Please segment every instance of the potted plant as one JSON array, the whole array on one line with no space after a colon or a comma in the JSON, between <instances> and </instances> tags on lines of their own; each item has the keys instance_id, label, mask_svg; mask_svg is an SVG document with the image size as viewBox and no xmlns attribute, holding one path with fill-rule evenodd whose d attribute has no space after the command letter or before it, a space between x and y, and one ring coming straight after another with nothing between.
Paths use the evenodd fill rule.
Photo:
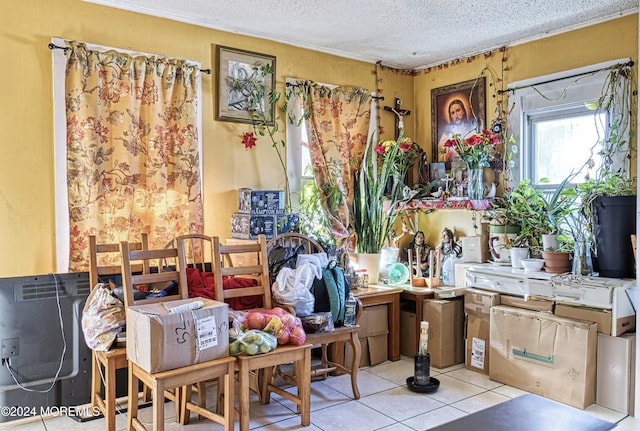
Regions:
<instances>
[{"instance_id":1,"label":"potted plant","mask_svg":"<svg viewBox=\"0 0 640 431\"><path fill-rule=\"evenodd\" d=\"M494 205L491 217L493 223L498 225L515 227L512 235L502 246L508 249L515 248L528 248L532 256L539 256L542 249L542 234L549 233L554 230L549 214L549 205L542 191L532 186L529 180L522 180L515 189L508 193Z\"/></svg>"},{"instance_id":2,"label":"potted plant","mask_svg":"<svg viewBox=\"0 0 640 431\"><path fill-rule=\"evenodd\" d=\"M635 278L633 247L631 243L631 235L635 234L636 212L636 188L632 179L620 174L608 174L596 179L590 179L583 183L576 186L576 191L581 200L582 204L580 208L581 214L585 221L585 231L594 237L590 244L595 258L594 265L600 276L615 278Z\"/></svg>"},{"instance_id":3,"label":"potted plant","mask_svg":"<svg viewBox=\"0 0 640 431\"><path fill-rule=\"evenodd\" d=\"M352 207L353 219L353 228L357 236L356 251L359 255L352 255L351 260L369 259L369 277L372 282L377 282L377 264L381 250L387 241L389 233L399 214L396 210L398 204L405 200L403 195L404 179L408 169L422 150L418 145L410 139L403 136L402 128L396 141L389 140L374 144L375 133L371 138L367 147L361 167L355 179L354 186L354 198ZM391 182L391 187L389 193L384 191ZM358 262L358 266L362 266L362 262Z\"/></svg>"},{"instance_id":4,"label":"potted plant","mask_svg":"<svg viewBox=\"0 0 640 431\"><path fill-rule=\"evenodd\" d=\"M634 135L635 118L634 114L636 110L632 105L636 89L633 80L633 69L628 65L619 65L612 68L605 83L601 97L589 106L594 110L596 122L601 138L592 146L591 153L600 155L600 164L595 166L593 158L584 163L586 168L596 170L594 175L588 174L585 182L577 185L577 194L582 203L581 210L586 218L589 232L593 235L593 248L594 266L600 276L616 278L635 277L633 248L631 242L631 235L635 234L636 216L636 182L628 173L631 156L630 140Z\"/></svg>"}]
</instances>

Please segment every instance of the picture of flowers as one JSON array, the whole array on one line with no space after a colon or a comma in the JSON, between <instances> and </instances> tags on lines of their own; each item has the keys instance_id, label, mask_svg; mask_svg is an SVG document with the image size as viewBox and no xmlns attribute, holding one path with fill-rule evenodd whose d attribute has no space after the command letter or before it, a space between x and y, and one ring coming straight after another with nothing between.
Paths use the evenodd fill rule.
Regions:
<instances>
[{"instance_id":1,"label":"picture of flowers","mask_svg":"<svg viewBox=\"0 0 640 431\"><path fill-rule=\"evenodd\" d=\"M251 113L265 109L269 119L266 125L273 125L275 114L275 105L267 103L270 90L275 87L275 67L276 57L222 46L216 46L217 77L217 93L216 120L246 123L252 123ZM261 100L255 100L255 90L258 79L263 84L264 90ZM267 65L271 73L266 76L260 70Z\"/></svg>"},{"instance_id":2,"label":"picture of flowers","mask_svg":"<svg viewBox=\"0 0 640 431\"><path fill-rule=\"evenodd\" d=\"M455 134L463 137L479 132L483 129L485 121L485 77L476 80L472 80L431 90L432 130L432 138L433 158L434 162L446 162L446 166L450 168L450 163L456 156L455 152L449 151L443 144Z\"/></svg>"}]
</instances>

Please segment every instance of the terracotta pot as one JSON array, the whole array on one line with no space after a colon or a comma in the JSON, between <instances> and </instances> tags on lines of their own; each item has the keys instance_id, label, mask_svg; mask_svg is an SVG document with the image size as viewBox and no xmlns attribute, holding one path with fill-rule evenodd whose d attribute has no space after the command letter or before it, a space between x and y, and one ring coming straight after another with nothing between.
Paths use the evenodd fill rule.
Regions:
<instances>
[{"instance_id":1,"label":"terracotta pot","mask_svg":"<svg viewBox=\"0 0 640 431\"><path fill-rule=\"evenodd\" d=\"M563 252L543 251L542 256L544 260L544 271L549 273L553 273L557 274L570 272L572 268L571 257L571 252Z\"/></svg>"}]
</instances>

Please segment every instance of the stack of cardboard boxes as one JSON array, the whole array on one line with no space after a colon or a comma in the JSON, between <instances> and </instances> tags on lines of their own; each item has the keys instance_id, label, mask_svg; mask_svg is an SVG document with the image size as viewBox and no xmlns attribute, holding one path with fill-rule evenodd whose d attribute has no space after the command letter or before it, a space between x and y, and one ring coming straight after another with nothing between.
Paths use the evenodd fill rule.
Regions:
<instances>
[{"instance_id":1,"label":"stack of cardboard boxes","mask_svg":"<svg viewBox=\"0 0 640 431\"><path fill-rule=\"evenodd\" d=\"M430 357L430 366L437 368L444 368L464 362L464 311L463 296L447 299L425 299L423 305L423 314L420 321L429 322L428 352ZM416 351L416 310L408 307L402 308L400 317L401 335L401 354L406 356L413 357Z\"/></svg>"},{"instance_id":2,"label":"stack of cardboard boxes","mask_svg":"<svg viewBox=\"0 0 640 431\"><path fill-rule=\"evenodd\" d=\"M388 335L389 331L388 322L388 310L386 305L377 305L373 306L364 307L358 322L360 327L358 334L361 347L361 352L360 367L376 365L385 361L388 359ZM353 352L350 344L345 342L345 365L350 366L353 356Z\"/></svg>"},{"instance_id":3,"label":"stack of cardboard boxes","mask_svg":"<svg viewBox=\"0 0 640 431\"><path fill-rule=\"evenodd\" d=\"M285 214L285 192L281 190L254 190L247 188L238 189L238 212L232 214L231 225L232 238L241 239L257 239L258 235L264 234L267 240L279 234L298 231L299 214Z\"/></svg>"},{"instance_id":4,"label":"stack of cardboard boxes","mask_svg":"<svg viewBox=\"0 0 640 431\"><path fill-rule=\"evenodd\" d=\"M477 285L481 288L467 287L465 294L465 308L466 368L489 375L490 379L579 408L584 408L594 403L627 414L633 414L635 343L635 333L627 333L635 329L635 312L626 310L616 299L622 288L609 289L613 302L612 310L568 303L557 299L530 295L515 295L507 289L491 289L493 276L488 276ZM584 284L577 284L566 298L580 298L579 292L589 288L587 279ZM534 280L538 289L546 289L558 284L543 280ZM475 286L473 277L466 277L466 286ZM502 287L502 283L494 282L495 287ZM589 292L592 296L600 292Z\"/></svg>"}]
</instances>

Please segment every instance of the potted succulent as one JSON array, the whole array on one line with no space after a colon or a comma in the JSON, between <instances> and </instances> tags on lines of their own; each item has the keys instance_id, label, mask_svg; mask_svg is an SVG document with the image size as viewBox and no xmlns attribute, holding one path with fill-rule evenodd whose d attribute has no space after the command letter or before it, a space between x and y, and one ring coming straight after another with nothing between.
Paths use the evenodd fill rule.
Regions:
<instances>
[{"instance_id":1,"label":"potted succulent","mask_svg":"<svg viewBox=\"0 0 640 431\"><path fill-rule=\"evenodd\" d=\"M353 221L353 228L357 235L356 250L357 254L352 254L349 259L357 261L365 259L369 261L369 277L372 282L377 281L377 264L380 252L388 240L388 235L399 214L396 210L398 204L404 200L403 191L404 185L403 181L409 168L422 151L418 144L403 136L403 129L401 129L397 141L390 140L374 143L375 134L373 134L366 149L361 168L355 179L354 186L354 198L352 207ZM390 190L386 189L391 184ZM361 261L357 266L362 266Z\"/></svg>"}]
</instances>

